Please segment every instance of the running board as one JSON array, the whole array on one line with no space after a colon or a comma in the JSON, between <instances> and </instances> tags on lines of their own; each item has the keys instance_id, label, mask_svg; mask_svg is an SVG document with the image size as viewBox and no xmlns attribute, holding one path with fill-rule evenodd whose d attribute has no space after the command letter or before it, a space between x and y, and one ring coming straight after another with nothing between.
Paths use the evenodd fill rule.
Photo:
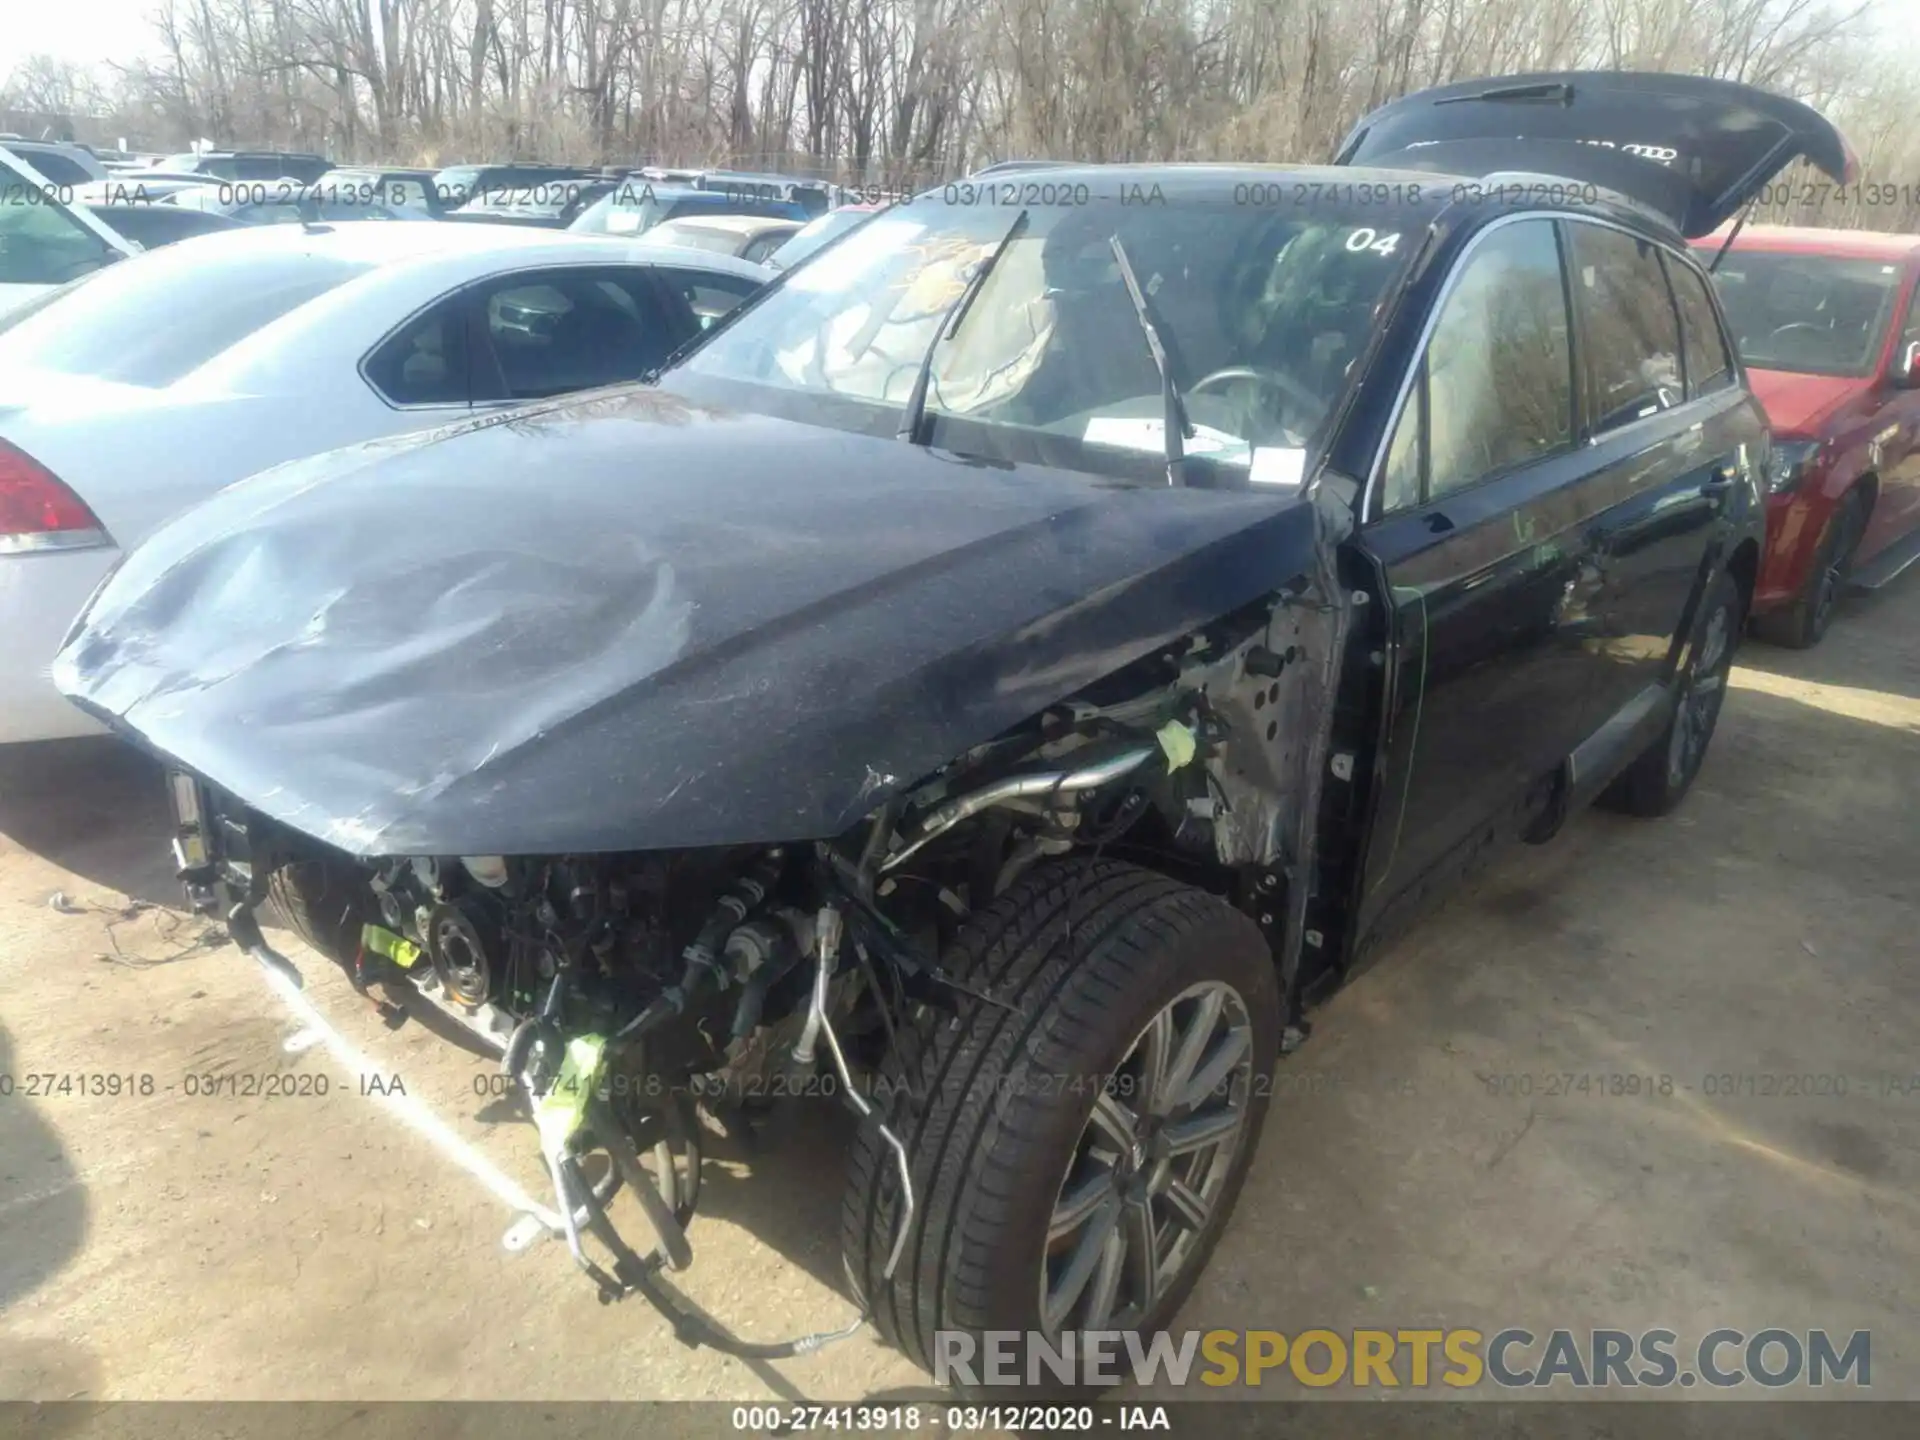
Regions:
<instances>
[{"instance_id":1,"label":"running board","mask_svg":"<svg viewBox=\"0 0 1920 1440\"><path fill-rule=\"evenodd\" d=\"M1852 571L1847 577L1846 588L1849 592L1871 592L1884 587L1920 559L1920 529L1916 529L1902 540L1889 547L1867 564Z\"/></svg>"}]
</instances>

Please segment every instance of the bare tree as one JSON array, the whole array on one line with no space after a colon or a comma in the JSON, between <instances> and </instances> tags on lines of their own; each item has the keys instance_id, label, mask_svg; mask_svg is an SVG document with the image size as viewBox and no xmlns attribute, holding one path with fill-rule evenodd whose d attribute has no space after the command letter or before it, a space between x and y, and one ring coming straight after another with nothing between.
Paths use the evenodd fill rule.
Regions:
<instances>
[{"instance_id":1,"label":"bare tree","mask_svg":"<svg viewBox=\"0 0 1920 1440\"><path fill-rule=\"evenodd\" d=\"M1910 196L1920 144L1907 123L1920 93L1916 70L1873 39L1876 0L1382 0L158 0L155 58L100 75L39 58L23 63L0 91L11 110L83 115L161 148L205 136L221 143L322 148L344 158L434 161L508 156L605 161L714 162L809 170L846 179L934 179L991 158L1324 160L1358 115L1399 93L1468 76L1563 68L1659 69L1733 78L1802 96L1853 126L1871 175ZM1809 211L1847 224L1914 223L1905 209L1829 194Z\"/></svg>"}]
</instances>

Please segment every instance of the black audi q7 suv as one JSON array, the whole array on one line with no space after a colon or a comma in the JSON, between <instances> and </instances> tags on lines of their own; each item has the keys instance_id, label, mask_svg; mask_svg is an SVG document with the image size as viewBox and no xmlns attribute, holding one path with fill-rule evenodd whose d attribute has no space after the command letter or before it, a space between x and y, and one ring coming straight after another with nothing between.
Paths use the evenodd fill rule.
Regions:
<instances>
[{"instance_id":1,"label":"black audi q7 suv","mask_svg":"<svg viewBox=\"0 0 1920 1440\"><path fill-rule=\"evenodd\" d=\"M55 664L65 693L170 763L185 888L287 992L299 974L254 918L266 898L360 986L435 998L492 1044L535 1115L555 1197L539 1214L609 1299L636 1291L669 1310L683 1339L762 1356L823 1344L748 1345L682 1307L661 1274L688 1263L703 1132L692 1111L837 1096L859 1110L842 1233L852 1296L881 1333L925 1364L937 1332L1151 1330L1166 1323L1206 1262L1248 1169L1276 1066L1306 1038L1310 1009L1496 841L1543 840L1588 799L1655 816L1679 803L1703 763L1754 584L1770 441L1690 239L1713 231L1794 158L1849 178L1846 142L1809 108L1744 86L1659 74L1554 74L1477 81L1407 97L1365 118L1328 167L1058 166L960 180L876 217L785 273L653 380L281 466L227 491L155 535L101 589Z\"/></svg>"}]
</instances>

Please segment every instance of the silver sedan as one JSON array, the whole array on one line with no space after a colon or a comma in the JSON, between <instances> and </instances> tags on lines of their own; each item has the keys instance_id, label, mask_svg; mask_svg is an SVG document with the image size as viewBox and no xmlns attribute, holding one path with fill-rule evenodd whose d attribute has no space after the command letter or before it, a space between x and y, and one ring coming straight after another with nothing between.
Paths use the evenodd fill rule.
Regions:
<instances>
[{"instance_id":1,"label":"silver sedan","mask_svg":"<svg viewBox=\"0 0 1920 1440\"><path fill-rule=\"evenodd\" d=\"M381 224L270 226L200 237L113 264L0 318L0 635L0 743L81 734L97 728L55 692L45 670L74 615L117 558L166 519L228 484L281 462L569 392L641 378L775 273L732 257L633 241L503 227L401 221Z\"/></svg>"}]
</instances>

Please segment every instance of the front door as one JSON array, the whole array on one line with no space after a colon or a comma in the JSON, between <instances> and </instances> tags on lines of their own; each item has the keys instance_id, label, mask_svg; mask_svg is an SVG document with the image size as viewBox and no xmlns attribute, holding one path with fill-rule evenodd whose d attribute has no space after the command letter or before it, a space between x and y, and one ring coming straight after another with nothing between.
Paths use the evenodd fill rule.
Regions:
<instances>
[{"instance_id":1,"label":"front door","mask_svg":"<svg viewBox=\"0 0 1920 1440\"><path fill-rule=\"evenodd\" d=\"M1391 675L1387 747L1361 906L1362 932L1428 875L1475 848L1532 781L1552 771L1596 724L1593 642L1602 577L1593 552L1592 526L1607 501L1576 435L1571 336L1557 225L1544 217L1491 225L1466 251L1441 305L1388 448L1361 543L1390 591Z\"/></svg>"}]
</instances>

